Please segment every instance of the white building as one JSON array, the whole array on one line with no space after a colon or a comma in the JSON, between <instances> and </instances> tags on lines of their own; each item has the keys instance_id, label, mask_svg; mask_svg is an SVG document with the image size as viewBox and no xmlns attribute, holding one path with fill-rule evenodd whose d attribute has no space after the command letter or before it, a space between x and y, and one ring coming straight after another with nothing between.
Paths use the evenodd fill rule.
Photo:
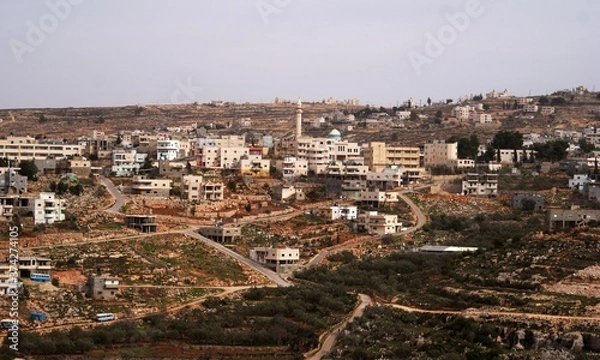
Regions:
<instances>
[{"instance_id":1,"label":"white building","mask_svg":"<svg viewBox=\"0 0 600 360\"><path fill-rule=\"evenodd\" d=\"M63 158L71 156L81 156L83 151L83 146L76 144L60 144L40 143L32 137L24 137L8 136L7 139L0 139L0 158L5 158L18 161L27 160L40 160L48 158Z\"/></svg>"},{"instance_id":2,"label":"white building","mask_svg":"<svg viewBox=\"0 0 600 360\"><path fill-rule=\"evenodd\" d=\"M306 176L308 173L308 160L300 160L294 157L290 156L286 156L283 160L276 160L276 170L283 175L283 178L291 178L301 176Z\"/></svg>"},{"instance_id":3,"label":"white building","mask_svg":"<svg viewBox=\"0 0 600 360\"><path fill-rule=\"evenodd\" d=\"M569 179L568 185L570 189L577 190L580 192L583 192L585 185L591 182L587 174L575 174L572 179Z\"/></svg>"},{"instance_id":4,"label":"white building","mask_svg":"<svg viewBox=\"0 0 600 360\"><path fill-rule=\"evenodd\" d=\"M122 149L118 149L113 151L112 161L113 165L112 166L111 171L115 173L115 176L132 176L138 174L139 170L143 165L146 159L147 154L143 153L138 153L136 149L126 150Z\"/></svg>"},{"instance_id":5,"label":"white building","mask_svg":"<svg viewBox=\"0 0 600 360\"><path fill-rule=\"evenodd\" d=\"M377 190L373 191L366 190L360 192L358 200L361 205L371 206L376 207L382 207L389 206L393 204L398 203L399 199L397 192L385 191L381 191Z\"/></svg>"},{"instance_id":6,"label":"white building","mask_svg":"<svg viewBox=\"0 0 600 360\"><path fill-rule=\"evenodd\" d=\"M162 160L167 160L172 161L179 157L180 157L180 144L179 140L173 140L168 139L164 140L157 140L157 159Z\"/></svg>"},{"instance_id":7,"label":"white building","mask_svg":"<svg viewBox=\"0 0 600 360\"><path fill-rule=\"evenodd\" d=\"M397 215L380 214L376 211L369 211L365 212L362 212L357 218L358 227L366 230L369 234L380 235L394 234L401 231L402 223L398 222Z\"/></svg>"},{"instance_id":8,"label":"white building","mask_svg":"<svg viewBox=\"0 0 600 360\"><path fill-rule=\"evenodd\" d=\"M34 224L52 224L58 221L63 221L65 218L64 210L65 206L65 200L56 198L55 193L47 192L40 192L33 201L33 206Z\"/></svg>"},{"instance_id":9,"label":"white building","mask_svg":"<svg viewBox=\"0 0 600 360\"><path fill-rule=\"evenodd\" d=\"M270 174L270 159L263 159L261 155L250 155L240 160L240 174L247 174L258 177L268 177Z\"/></svg>"},{"instance_id":10,"label":"white building","mask_svg":"<svg viewBox=\"0 0 600 360\"><path fill-rule=\"evenodd\" d=\"M325 217L330 220L337 220L341 219L346 220L352 220L356 219L358 214L358 210L357 206L349 206L335 205L329 207L325 209L320 209L319 212L320 215Z\"/></svg>"},{"instance_id":11,"label":"white building","mask_svg":"<svg viewBox=\"0 0 600 360\"><path fill-rule=\"evenodd\" d=\"M530 113L537 113L539 109L538 105L532 104L528 104L524 106L524 108L525 112Z\"/></svg>"},{"instance_id":12,"label":"white building","mask_svg":"<svg viewBox=\"0 0 600 360\"><path fill-rule=\"evenodd\" d=\"M143 176L137 175L133 177L131 189L132 193L138 195L142 195L158 197L168 197L170 193L171 185L171 180L161 179L149 179Z\"/></svg>"}]
</instances>

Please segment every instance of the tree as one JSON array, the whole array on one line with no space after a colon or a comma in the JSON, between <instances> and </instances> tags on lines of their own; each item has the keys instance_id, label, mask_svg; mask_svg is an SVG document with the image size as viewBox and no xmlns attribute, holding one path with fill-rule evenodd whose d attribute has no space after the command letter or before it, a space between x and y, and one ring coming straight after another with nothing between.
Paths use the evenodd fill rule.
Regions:
<instances>
[{"instance_id":1,"label":"tree","mask_svg":"<svg viewBox=\"0 0 600 360\"><path fill-rule=\"evenodd\" d=\"M537 159L544 160L554 162L560 161L566 158L569 145L568 141L562 140L553 140L542 144L538 143L534 144L534 149L537 153Z\"/></svg>"},{"instance_id":2,"label":"tree","mask_svg":"<svg viewBox=\"0 0 600 360\"><path fill-rule=\"evenodd\" d=\"M9 162L8 158L4 157L5 158L0 158L0 167L8 167L10 164L10 160Z\"/></svg>"},{"instance_id":3,"label":"tree","mask_svg":"<svg viewBox=\"0 0 600 360\"><path fill-rule=\"evenodd\" d=\"M432 101L430 97L428 97L427 102L428 106L431 106Z\"/></svg>"},{"instance_id":4,"label":"tree","mask_svg":"<svg viewBox=\"0 0 600 360\"><path fill-rule=\"evenodd\" d=\"M418 120L418 115L415 111L411 111L410 118L411 121L415 121Z\"/></svg>"},{"instance_id":5,"label":"tree","mask_svg":"<svg viewBox=\"0 0 600 360\"><path fill-rule=\"evenodd\" d=\"M446 99L446 104L450 104L454 102L453 101L452 99Z\"/></svg>"},{"instance_id":6,"label":"tree","mask_svg":"<svg viewBox=\"0 0 600 360\"><path fill-rule=\"evenodd\" d=\"M547 105L550 101L548 97L546 96L541 96L538 101L540 105Z\"/></svg>"},{"instance_id":7,"label":"tree","mask_svg":"<svg viewBox=\"0 0 600 360\"><path fill-rule=\"evenodd\" d=\"M37 178L38 169L33 160L30 161L26 160L22 160L19 165L20 169L19 174L23 176L26 176L29 181L35 181Z\"/></svg>"},{"instance_id":8,"label":"tree","mask_svg":"<svg viewBox=\"0 0 600 360\"><path fill-rule=\"evenodd\" d=\"M438 110L435 115L435 116L437 119L441 119L443 116L443 114L441 110Z\"/></svg>"},{"instance_id":9,"label":"tree","mask_svg":"<svg viewBox=\"0 0 600 360\"><path fill-rule=\"evenodd\" d=\"M46 115L41 114L38 121L40 123L44 123L48 121L46 117L44 116Z\"/></svg>"},{"instance_id":10,"label":"tree","mask_svg":"<svg viewBox=\"0 0 600 360\"><path fill-rule=\"evenodd\" d=\"M551 100L551 104L552 106L559 105L563 105L567 102L566 101L563 97L556 97Z\"/></svg>"},{"instance_id":11,"label":"tree","mask_svg":"<svg viewBox=\"0 0 600 360\"><path fill-rule=\"evenodd\" d=\"M499 131L495 136L492 142L492 146L496 149L522 149L523 145L523 136L520 132L516 131Z\"/></svg>"},{"instance_id":12,"label":"tree","mask_svg":"<svg viewBox=\"0 0 600 360\"><path fill-rule=\"evenodd\" d=\"M588 153L594 151L596 147L595 146L594 144L590 143L584 138L580 139L578 144L580 148L584 153Z\"/></svg>"},{"instance_id":13,"label":"tree","mask_svg":"<svg viewBox=\"0 0 600 360\"><path fill-rule=\"evenodd\" d=\"M488 104L483 104L483 107L484 111L487 111L491 109L491 106Z\"/></svg>"}]
</instances>

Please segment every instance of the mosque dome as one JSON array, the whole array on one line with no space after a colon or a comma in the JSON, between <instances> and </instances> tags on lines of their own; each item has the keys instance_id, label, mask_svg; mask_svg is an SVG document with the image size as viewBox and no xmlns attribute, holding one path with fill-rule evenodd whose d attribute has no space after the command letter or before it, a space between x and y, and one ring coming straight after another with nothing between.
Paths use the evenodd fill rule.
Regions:
<instances>
[{"instance_id":1,"label":"mosque dome","mask_svg":"<svg viewBox=\"0 0 600 360\"><path fill-rule=\"evenodd\" d=\"M328 136L329 139L340 140L342 139L341 133L336 129L335 129L331 131Z\"/></svg>"}]
</instances>

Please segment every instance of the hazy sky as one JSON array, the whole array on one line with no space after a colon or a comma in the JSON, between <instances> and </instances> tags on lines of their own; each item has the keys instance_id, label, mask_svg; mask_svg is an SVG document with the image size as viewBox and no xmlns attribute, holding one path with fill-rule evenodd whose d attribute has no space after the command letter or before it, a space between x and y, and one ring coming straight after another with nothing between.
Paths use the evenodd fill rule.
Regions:
<instances>
[{"instance_id":1,"label":"hazy sky","mask_svg":"<svg viewBox=\"0 0 600 360\"><path fill-rule=\"evenodd\" d=\"M185 102L220 100L243 102L273 101L275 97L316 101L331 97L338 99L357 98L363 103L388 106L409 98L438 100L506 88L515 95L537 94L583 85L600 90L600 1L590 0L210 0L1 0L0 5L0 82L0 108L91 106Z\"/></svg>"}]
</instances>

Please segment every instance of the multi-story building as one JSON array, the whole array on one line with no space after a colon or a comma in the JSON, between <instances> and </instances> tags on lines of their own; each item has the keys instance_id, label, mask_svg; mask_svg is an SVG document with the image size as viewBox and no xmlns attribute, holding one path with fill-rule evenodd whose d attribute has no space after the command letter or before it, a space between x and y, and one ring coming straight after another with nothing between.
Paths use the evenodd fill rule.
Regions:
<instances>
[{"instance_id":1,"label":"multi-story building","mask_svg":"<svg viewBox=\"0 0 600 360\"><path fill-rule=\"evenodd\" d=\"M13 287L17 284L14 284L11 280L10 268L11 268L9 263L0 263L0 295L5 295L8 293L8 289Z\"/></svg>"},{"instance_id":2,"label":"multi-story building","mask_svg":"<svg viewBox=\"0 0 600 360\"><path fill-rule=\"evenodd\" d=\"M297 268L299 260L299 248L280 248L260 247L256 247L252 249L251 248L249 256L251 259L268 267L279 273L285 273L293 271Z\"/></svg>"},{"instance_id":3,"label":"multi-story building","mask_svg":"<svg viewBox=\"0 0 600 360\"><path fill-rule=\"evenodd\" d=\"M306 176L308 173L308 160L300 160L292 156L286 156L281 160L277 160L275 164L276 170L281 173L284 179L292 178L300 176Z\"/></svg>"},{"instance_id":4,"label":"multi-story building","mask_svg":"<svg viewBox=\"0 0 600 360\"><path fill-rule=\"evenodd\" d=\"M117 149L113 151L112 160L112 167L111 171L115 173L115 176L132 176L138 174L139 170L143 165L146 159L147 154L143 153L138 153L136 149L124 150L126 149Z\"/></svg>"},{"instance_id":5,"label":"multi-story building","mask_svg":"<svg viewBox=\"0 0 600 360\"><path fill-rule=\"evenodd\" d=\"M357 218L357 222L359 229L365 229L369 234L380 235L394 234L401 231L402 223L398 222L397 215L384 214L380 214L376 211L361 212Z\"/></svg>"},{"instance_id":6,"label":"multi-story building","mask_svg":"<svg viewBox=\"0 0 600 360\"><path fill-rule=\"evenodd\" d=\"M357 206L343 206L337 204L324 209L319 209L319 215L325 217L330 220L337 220L341 219L348 220L355 220L358 214L358 210Z\"/></svg>"},{"instance_id":7,"label":"multi-story building","mask_svg":"<svg viewBox=\"0 0 600 360\"><path fill-rule=\"evenodd\" d=\"M517 150L509 149L499 149L498 151L500 155L500 163L505 164L513 164L523 162L524 159L531 159L535 154L535 150L527 150L521 149Z\"/></svg>"},{"instance_id":8,"label":"multi-story building","mask_svg":"<svg viewBox=\"0 0 600 360\"><path fill-rule=\"evenodd\" d=\"M366 191L361 191L358 200L359 204L366 206L370 206L378 208L381 207L389 206L393 204L398 203L399 200L397 192L384 191L374 190L364 190Z\"/></svg>"},{"instance_id":9,"label":"multi-story building","mask_svg":"<svg viewBox=\"0 0 600 360\"><path fill-rule=\"evenodd\" d=\"M180 140L175 140L168 139L164 140L157 140L157 159L167 160L172 161L179 157L180 157Z\"/></svg>"},{"instance_id":10,"label":"multi-story building","mask_svg":"<svg viewBox=\"0 0 600 360\"><path fill-rule=\"evenodd\" d=\"M540 110L540 114L543 115L551 115L555 113L555 108L552 106L542 106Z\"/></svg>"},{"instance_id":11,"label":"multi-story building","mask_svg":"<svg viewBox=\"0 0 600 360\"><path fill-rule=\"evenodd\" d=\"M29 137L24 137L8 136L7 139L0 139L0 158L5 158L18 161L52 158L62 158L72 156L81 156L84 148L78 144L63 144L39 143L36 139Z\"/></svg>"},{"instance_id":12,"label":"multi-story building","mask_svg":"<svg viewBox=\"0 0 600 360\"><path fill-rule=\"evenodd\" d=\"M390 190L398 187L402 185L404 181L408 179L405 169L401 168L397 166L390 166L379 172L368 172L366 175L366 187L375 189L384 190Z\"/></svg>"},{"instance_id":13,"label":"multi-story building","mask_svg":"<svg viewBox=\"0 0 600 360\"><path fill-rule=\"evenodd\" d=\"M92 171L91 161L84 157L80 156L76 156L69 161L69 167L70 171L79 177L84 178L89 177Z\"/></svg>"},{"instance_id":14,"label":"multi-story building","mask_svg":"<svg viewBox=\"0 0 600 360\"><path fill-rule=\"evenodd\" d=\"M27 177L19 174L18 171L21 169L9 167L7 168L0 168L0 194L17 194L26 193L28 184Z\"/></svg>"},{"instance_id":15,"label":"multi-story building","mask_svg":"<svg viewBox=\"0 0 600 360\"><path fill-rule=\"evenodd\" d=\"M537 113L539 109L538 105L532 104L528 104L524 106L524 108L525 112L530 113Z\"/></svg>"},{"instance_id":16,"label":"multi-story building","mask_svg":"<svg viewBox=\"0 0 600 360\"><path fill-rule=\"evenodd\" d=\"M51 260L47 258L32 256L20 256L18 262L18 272L20 278L28 278L33 280L48 281L50 280L50 272L52 268Z\"/></svg>"},{"instance_id":17,"label":"multi-story building","mask_svg":"<svg viewBox=\"0 0 600 360\"><path fill-rule=\"evenodd\" d=\"M222 182L206 181L202 176L192 175L186 175L182 177L181 186L181 198L190 201L219 201L223 200L224 186Z\"/></svg>"},{"instance_id":18,"label":"multi-story building","mask_svg":"<svg viewBox=\"0 0 600 360\"><path fill-rule=\"evenodd\" d=\"M87 291L88 296L96 300L115 300L119 291L120 280L118 277L110 276L103 276L89 276L87 286L88 286Z\"/></svg>"},{"instance_id":19,"label":"multi-story building","mask_svg":"<svg viewBox=\"0 0 600 360\"><path fill-rule=\"evenodd\" d=\"M364 162L373 172L379 172L387 168L388 166L393 165L408 169L416 169L420 167L420 151L418 147L387 146L384 142L372 142L363 150Z\"/></svg>"},{"instance_id":20,"label":"multi-story building","mask_svg":"<svg viewBox=\"0 0 600 360\"><path fill-rule=\"evenodd\" d=\"M471 120L476 123L485 124L493 123L492 122L493 120L491 115L490 114L480 113L473 113L471 116Z\"/></svg>"},{"instance_id":21,"label":"multi-story building","mask_svg":"<svg viewBox=\"0 0 600 360\"><path fill-rule=\"evenodd\" d=\"M250 155L240 160L240 174L246 174L258 177L268 177L270 174L270 160L266 159L263 159L261 155Z\"/></svg>"},{"instance_id":22,"label":"multi-story building","mask_svg":"<svg viewBox=\"0 0 600 360\"><path fill-rule=\"evenodd\" d=\"M586 224L591 221L600 221L600 210L584 209L573 209L569 210L559 209L548 209L546 217L546 225L549 231L555 231L553 230L574 228Z\"/></svg>"},{"instance_id":23,"label":"multi-story building","mask_svg":"<svg viewBox=\"0 0 600 360\"><path fill-rule=\"evenodd\" d=\"M199 233L203 236L211 240L223 243L232 243L241 236L241 228L233 226L207 226L199 228Z\"/></svg>"},{"instance_id":24,"label":"multi-story building","mask_svg":"<svg viewBox=\"0 0 600 360\"><path fill-rule=\"evenodd\" d=\"M451 116L455 117L457 120L461 121L465 121L469 120L470 116L470 108L466 106L457 106L451 110Z\"/></svg>"},{"instance_id":25,"label":"multi-story building","mask_svg":"<svg viewBox=\"0 0 600 360\"><path fill-rule=\"evenodd\" d=\"M137 175L133 177L131 189L132 194L159 197L168 197L170 193L171 185L171 180L163 179L149 179L144 176Z\"/></svg>"},{"instance_id":26,"label":"multi-story building","mask_svg":"<svg viewBox=\"0 0 600 360\"><path fill-rule=\"evenodd\" d=\"M156 232L158 227L155 216L145 215L125 215L125 226L132 228L137 229L145 233Z\"/></svg>"},{"instance_id":27,"label":"multi-story building","mask_svg":"<svg viewBox=\"0 0 600 360\"><path fill-rule=\"evenodd\" d=\"M64 212L65 206L65 200L56 198L55 193L47 192L41 192L33 200L33 206L34 224L52 224L58 221L62 221L66 218Z\"/></svg>"},{"instance_id":28,"label":"multi-story building","mask_svg":"<svg viewBox=\"0 0 600 360\"><path fill-rule=\"evenodd\" d=\"M458 159L458 142L451 143L447 143L442 140L435 140L431 143L426 143L424 146L424 163L425 167L448 165L446 166L452 166L454 162Z\"/></svg>"},{"instance_id":29,"label":"multi-story building","mask_svg":"<svg viewBox=\"0 0 600 360\"><path fill-rule=\"evenodd\" d=\"M497 174L485 173L482 174L474 173L467 174L462 183L462 195L471 195L494 196L498 195L498 178Z\"/></svg>"}]
</instances>

